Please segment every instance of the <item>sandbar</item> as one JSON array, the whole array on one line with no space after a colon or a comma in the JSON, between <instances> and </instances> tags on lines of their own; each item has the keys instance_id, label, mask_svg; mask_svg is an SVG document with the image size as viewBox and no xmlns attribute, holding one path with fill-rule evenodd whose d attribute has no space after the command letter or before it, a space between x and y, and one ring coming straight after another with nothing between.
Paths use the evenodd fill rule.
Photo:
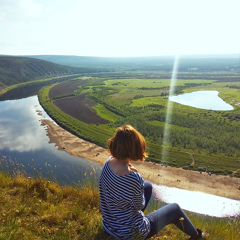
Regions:
<instances>
[{"instance_id":1,"label":"sandbar","mask_svg":"<svg viewBox=\"0 0 240 240\"><path fill-rule=\"evenodd\" d=\"M193 191L197 191L215 195L235 199L240 199L240 178L235 178L228 176L209 174L204 172L202 173L190 170L185 170L181 168L176 168L146 161L144 162L137 161L132 163L137 169L143 178L157 184ZM71 155L96 162L103 166L109 156L107 149L100 147L93 143L84 140L70 133L54 123L54 122L48 119L42 119L42 124L47 126L47 135L49 138L49 143L53 143L60 150L65 151Z\"/></svg>"}]
</instances>

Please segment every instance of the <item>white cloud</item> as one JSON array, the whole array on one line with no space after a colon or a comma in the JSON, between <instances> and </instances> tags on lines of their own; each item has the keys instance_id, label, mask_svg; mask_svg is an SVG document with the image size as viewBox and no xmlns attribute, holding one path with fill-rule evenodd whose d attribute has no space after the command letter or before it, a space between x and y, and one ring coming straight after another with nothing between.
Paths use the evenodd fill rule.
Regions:
<instances>
[{"instance_id":1,"label":"white cloud","mask_svg":"<svg viewBox=\"0 0 240 240\"><path fill-rule=\"evenodd\" d=\"M12 23L17 21L21 21L43 17L50 12L51 12L51 8L43 4L44 2L43 0L42 3L35 0L0 0L0 7L1 5L0 11L0 15L4 16L4 21L8 23Z\"/></svg>"},{"instance_id":2,"label":"white cloud","mask_svg":"<svg viewBox=\"0 0 240 240\"><path fill-rule=\"evenodd\" d=\"M9 42L8 46L0 46L0 53L11 54L64 54L87 55L119 55L148 55L206 53L225 53L237 52L240 39L238 28L240 20L239 10L240 4L239 0L194 0L167 0L137 0L114 0L87 0L10 0L6 1L0 0L0 33L2 41Z\"/></svg>"}]
</instances>

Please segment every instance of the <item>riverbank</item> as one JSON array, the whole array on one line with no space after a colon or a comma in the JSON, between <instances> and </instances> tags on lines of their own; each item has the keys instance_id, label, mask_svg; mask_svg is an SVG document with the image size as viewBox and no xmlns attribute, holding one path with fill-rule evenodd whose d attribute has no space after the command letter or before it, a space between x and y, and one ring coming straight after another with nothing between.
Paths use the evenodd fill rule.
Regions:
<instances>
[{"instance_id":1,"label":"riverbank","mask_svg":"<svg viewBox=\"0 0 240 240\"><path fill-rule=\"evenodd\" d=\"M164 185L171 187L175 187L192 191L198 191L206 193L229 198L240 199L240 190L238 189L240 186L240 178L232 178L228 176L217 175L213 174L210 176L206 173L201 173L194 171L181 169L181 168L166 167L161 165L150 162L135 162L133 165L137 168L139 173L143 176L143 178L157 184ZM49 143L53 143L57 146L59 150L65 151L74 156L83 158L97 162L101 165L103 165L109 156L106 149L89 142L83 140L70 133L57 125L52 120L43 119L41 123L47 127L47 136L50 138Z\"/></svg>"}]
</instances>

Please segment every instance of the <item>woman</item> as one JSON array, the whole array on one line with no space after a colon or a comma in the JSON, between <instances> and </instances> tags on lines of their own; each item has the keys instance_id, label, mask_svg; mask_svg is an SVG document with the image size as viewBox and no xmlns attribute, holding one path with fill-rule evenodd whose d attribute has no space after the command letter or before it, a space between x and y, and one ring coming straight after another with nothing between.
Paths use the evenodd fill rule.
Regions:
<instances>
[{"instance_id":1,"label":"woman","mask_svg":"<svg viewBox=\"0 0 240 240\"><path fill-rule=\"evenodd\" d=\"M200 230L196 229L181 208L176 204L169 204L145 216L143 212L145 209L151 197L152 191L152 185L141 177L136 168L131 165L130 161L144 161L146 154L146 143L144 137L134 128L130 125L125 125L118 128L114 136L108 140L108 150L111 155L106 162L102 170L99 183L100 199L103 227L106 232L116 238L121 239L147 239L158 233L162 228L171 223L175 224L179 228L192 237L189 239L195 239L206 238Z\"/></svg>"}]
</instances>

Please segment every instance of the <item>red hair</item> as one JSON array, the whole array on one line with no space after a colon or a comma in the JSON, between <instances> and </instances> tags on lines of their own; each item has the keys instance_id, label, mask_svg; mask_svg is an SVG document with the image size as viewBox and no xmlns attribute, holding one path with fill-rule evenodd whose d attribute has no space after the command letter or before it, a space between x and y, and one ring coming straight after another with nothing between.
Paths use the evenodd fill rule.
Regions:
<instances>
[{"instance_id":1,"label":"red hair","mask_svg":"<svg viewBox=\"0 0 240 240\"><path fill-rule=\"evenodd\" d=\"M110 152L113 157L119 160L128 160L126 159L135 160L139 160L143 161L146 157L147 155L145 151L146 147L146 142L144 138L135 128L130 125L124 125L124 126L117 128L116 132L114 136L108 140L108 151Z\"/></svg>"}]
</instances>

